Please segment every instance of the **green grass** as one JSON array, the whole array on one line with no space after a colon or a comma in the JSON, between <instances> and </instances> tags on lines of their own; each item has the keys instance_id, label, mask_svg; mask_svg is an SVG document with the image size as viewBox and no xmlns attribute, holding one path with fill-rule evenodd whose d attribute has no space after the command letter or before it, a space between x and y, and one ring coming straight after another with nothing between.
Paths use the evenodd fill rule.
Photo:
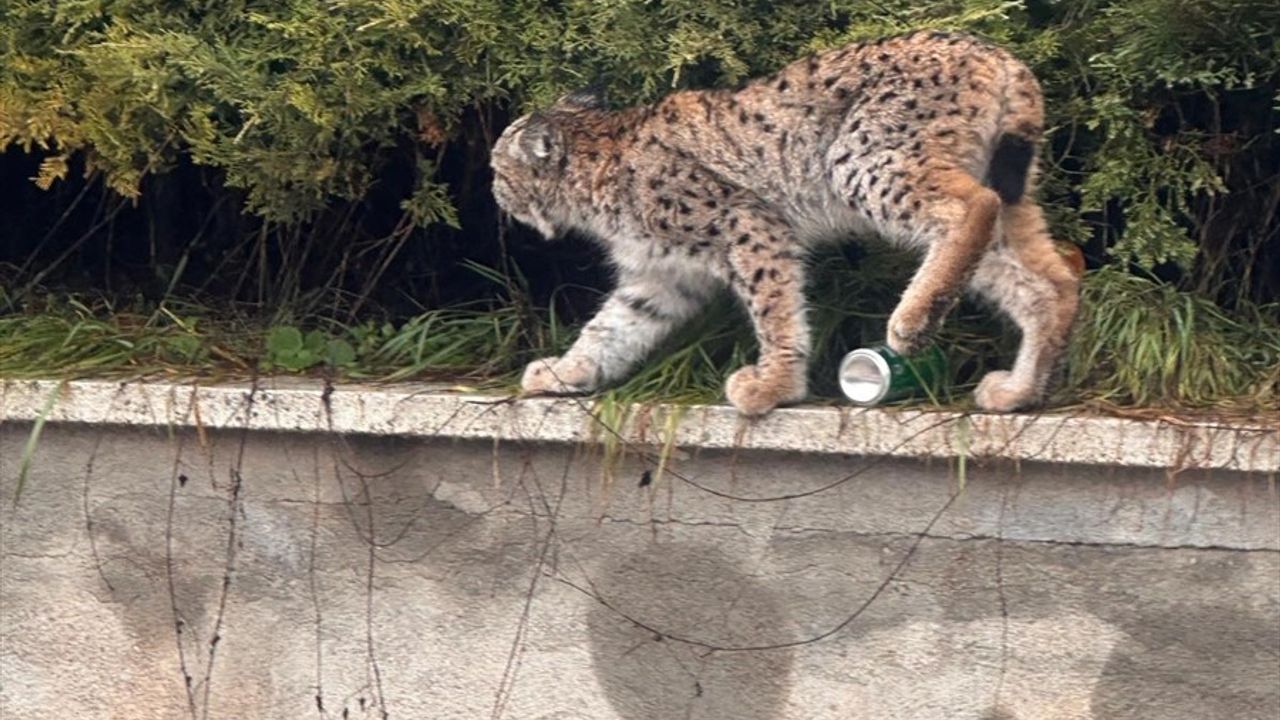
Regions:
<instances>
[{"instance_id":1,"label":"green grass","mask_svg":"<svg viewBox=\"0 0 1280 720\"><path fill-rule=\"evenodd\" d=\"M390 381L426 379L505 390L513 389L521 367L533 357L562 352L574 335L551 312L534 310L519 302L430 310L398 324L378 320L349 325L328 318L302 324L250 321L216 309L172 303L144 310L117 307L104 301L69 298L0 318L0 378L44 378L169 376L240 377L261 373L304 373L351 379ZM1280 306L1240 306L1229 314L1206 298L1117 270L1091 272L1084 284L1082 315L1071 348L1065 382L1052 397L1054 406L1090 404L1115 410L1214 411L1251 414L1280 411ZM621 385L600 395L601 407L658 402L685 404L721 401L724 377L755 355L748 322L734 303L724 297ZM894 253L863 257L858 272L849 272L845 258L833 255L816 259L810 289L816 351L811 368L816 399L837 399L833 370L845 350L878 341L901 284L878 278L905 276ZM971 403L968 391L989 368L1008 366L1018 338L987 310L963 303L949 318L938 339L951 361L954 376L949 395L937 399L938 404L964 407Z\"/></svg>"},{"instance_id":2,"label":"green grass","mask_svg":"<svg viewBox=\"0 0 1280 720\"><path fill-rule=\"evenodd\" d=\"M325 373L356 379L395 380L436 377L490 380L512 373L526 331L523 318L512 308L459 308L429 311L398 325L371 322L348 326L329 319L309 328L221 319L214 313L179 316L167 307L152 311L118 310L107 304L72 299L34 314L15 314L0 318L0 378L59 378L182 375L236 377L258 374Z\"/></svg>"},{"instance_id":3,"label":"green grass","mask_svg":"<svg viewBox=\"0 0 1280 720\"><path fill-rule=\"evenodd\" d=\"M1245 411L1276 411L1280 406L1280 305L1258 306L1243 304L1229 314L1206 298L1114 269L1095 271L1084 284L1082 316L1070 350L1066 396L1105 402L1116 406L1237 409Z\"/></svg>"},{"instance_id":4,"label":"green grass","mask_svg":"<svg viewBox=\"0 0 1280 720\"><path fill-rule=\"evenodd\" d=\"M144 375L167 372L203 374L223 366L245 366L245 361L237 354L239 342L250 341L208 328L205 319L193 316L182 318L166 308L146 315L128 311L119 311L105 303L87 303L74 297L31 312L0 317L0 377L13 378L54 377L70 378L97 375Z\"/></svg>"}]
</instances>

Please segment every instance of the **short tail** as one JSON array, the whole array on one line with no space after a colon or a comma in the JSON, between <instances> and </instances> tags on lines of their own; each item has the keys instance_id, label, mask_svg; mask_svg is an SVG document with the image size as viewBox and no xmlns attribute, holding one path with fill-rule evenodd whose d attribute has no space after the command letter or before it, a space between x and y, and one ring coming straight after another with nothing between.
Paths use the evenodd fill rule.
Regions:
<instances>
[{"instance_id":1,"label":"short tail","mask_svg":"<svg viewBox=\"0 0 1280 720\"><path fill-rule=\"evenodd\" d=\"M1002 202L1006 204L1014 204L1019 202L1026 191L1028 178L1035 152L1035 144L1031 139L1017 134L1003 134L997 141L988 170L986 184L996 192Z\"/></svg>"},{"instance_id":2,"label":"short tail","mask_svg":"<svg viewBox=\"0 0 1280 720\"><path fill-rule=\"evenodd\" d=\"M1020 62L1010 57L1010 62L1004 69L1002 112L997 123L998 132L987 173L985 184L993 189L1004 204L1016 204L1027 193L1033 171L1037 149L1043 134L1044 121L1043 96L1039 85L1033 74Z\"/></svg>"}]
</instances>

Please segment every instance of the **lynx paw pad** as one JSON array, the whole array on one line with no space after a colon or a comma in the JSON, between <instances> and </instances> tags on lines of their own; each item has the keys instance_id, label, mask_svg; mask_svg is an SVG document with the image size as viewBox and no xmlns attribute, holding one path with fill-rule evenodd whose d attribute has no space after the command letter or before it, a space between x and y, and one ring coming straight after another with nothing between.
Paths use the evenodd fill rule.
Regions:
<instances>
[{"instance_id":1,"label":"lynx paw pad","mask_svg":"<svg viewBox=\"0 0 1280 720\"><path fill-rule=\"evenodd\" d=\"M929 344L932 325L930 318L924 313L914 313L899 311L895 311L889 322L886 342L892 350L899 354L908 356L913 355L924 349Z\"/></svg>"},{"instance_id":2,"label":"lynx paw pad","mask_svg":"<svg viewBox=\"0 0 1280 720\"><path fill-rule=\"evenodd\" d=\"M568 360L552 357L533 361L526 368L521 381L522 393L529 395L567 395L588 393L594 390L598 384L598 370L594 364L584 359Z\"/></svg>"},{"instance_id":3,"label":"lynx paw pad","mask_svg":"<svg viewBox=\"0 0 1280 720\"><path fill-rule=\"evenodd\" d=\"M1009 412L1035 405L1040 399L1034 388L1014 382L1010 372L1002 370L990 372L983 377L974 393L976 403L980 409L992 412Z\"/></svg>"},{"instance_id":4,"label":"lynx paw pad","mask_svg":"<svg viewBox=\"0 0 1280 720\"><path fill-rule=\"evenodd\" d=\"M807 393L803 381L788 380L775 374L771 376L765 376L756 365L748 365L733 373L726 382L726 394L729 401L742 415L753 417L766 414L780 404L802 400Z\"/></svg>"}]
</instances>

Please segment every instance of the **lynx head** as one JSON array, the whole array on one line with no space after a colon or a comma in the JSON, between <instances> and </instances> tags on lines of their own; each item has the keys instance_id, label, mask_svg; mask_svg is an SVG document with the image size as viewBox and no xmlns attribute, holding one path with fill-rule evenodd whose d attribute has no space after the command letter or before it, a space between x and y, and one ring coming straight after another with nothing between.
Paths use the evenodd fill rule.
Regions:
<instances>
[{"instance_id":1,"label":"lynx head","mask_svg":"<svg viewBox=\"0 0 1280 720\"><path fill-rule=\"evenodd\" d=\"M603 96L597 91L589 90L572 93L561 98L549 109L523 116L510 124L495 143L491 153L491 166L494 173L493 192L500 209L520 221L533 227L550 240L561 232L565 213L561 208L561 187L572 149L570 128L577 113L604 108Z\"/></svg>"}]
</instances>

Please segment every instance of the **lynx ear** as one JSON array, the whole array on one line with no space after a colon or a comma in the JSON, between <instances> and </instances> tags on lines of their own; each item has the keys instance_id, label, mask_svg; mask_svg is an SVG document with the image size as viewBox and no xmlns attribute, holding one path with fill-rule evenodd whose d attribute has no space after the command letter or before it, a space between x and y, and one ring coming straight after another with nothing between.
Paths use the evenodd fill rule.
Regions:
<instances>
[{"instance_id":1,"label":"lynx ear","mask_svg":"<svg viewBox=\"0 0 1280 720\"><path fill-rule=\"evenodd\" d=\"M563 144L561 134L552 119L545 115L536 112L529 119L519 138L519 148L526 158L544 161L563 154Z\"/></svg>"},{"instance_id":2,"label":"lynx ear","mask_svg":"<svg viewBox=\"0 0 1280 720\"><path fill-rule=\"evenodd\" d=\"M607 107L607 99L605 85L601 82L596 82L586 87L577 90L563 96L555 103L555 107L561 109L603 109Z\"/></svg>"}]
</instances>

